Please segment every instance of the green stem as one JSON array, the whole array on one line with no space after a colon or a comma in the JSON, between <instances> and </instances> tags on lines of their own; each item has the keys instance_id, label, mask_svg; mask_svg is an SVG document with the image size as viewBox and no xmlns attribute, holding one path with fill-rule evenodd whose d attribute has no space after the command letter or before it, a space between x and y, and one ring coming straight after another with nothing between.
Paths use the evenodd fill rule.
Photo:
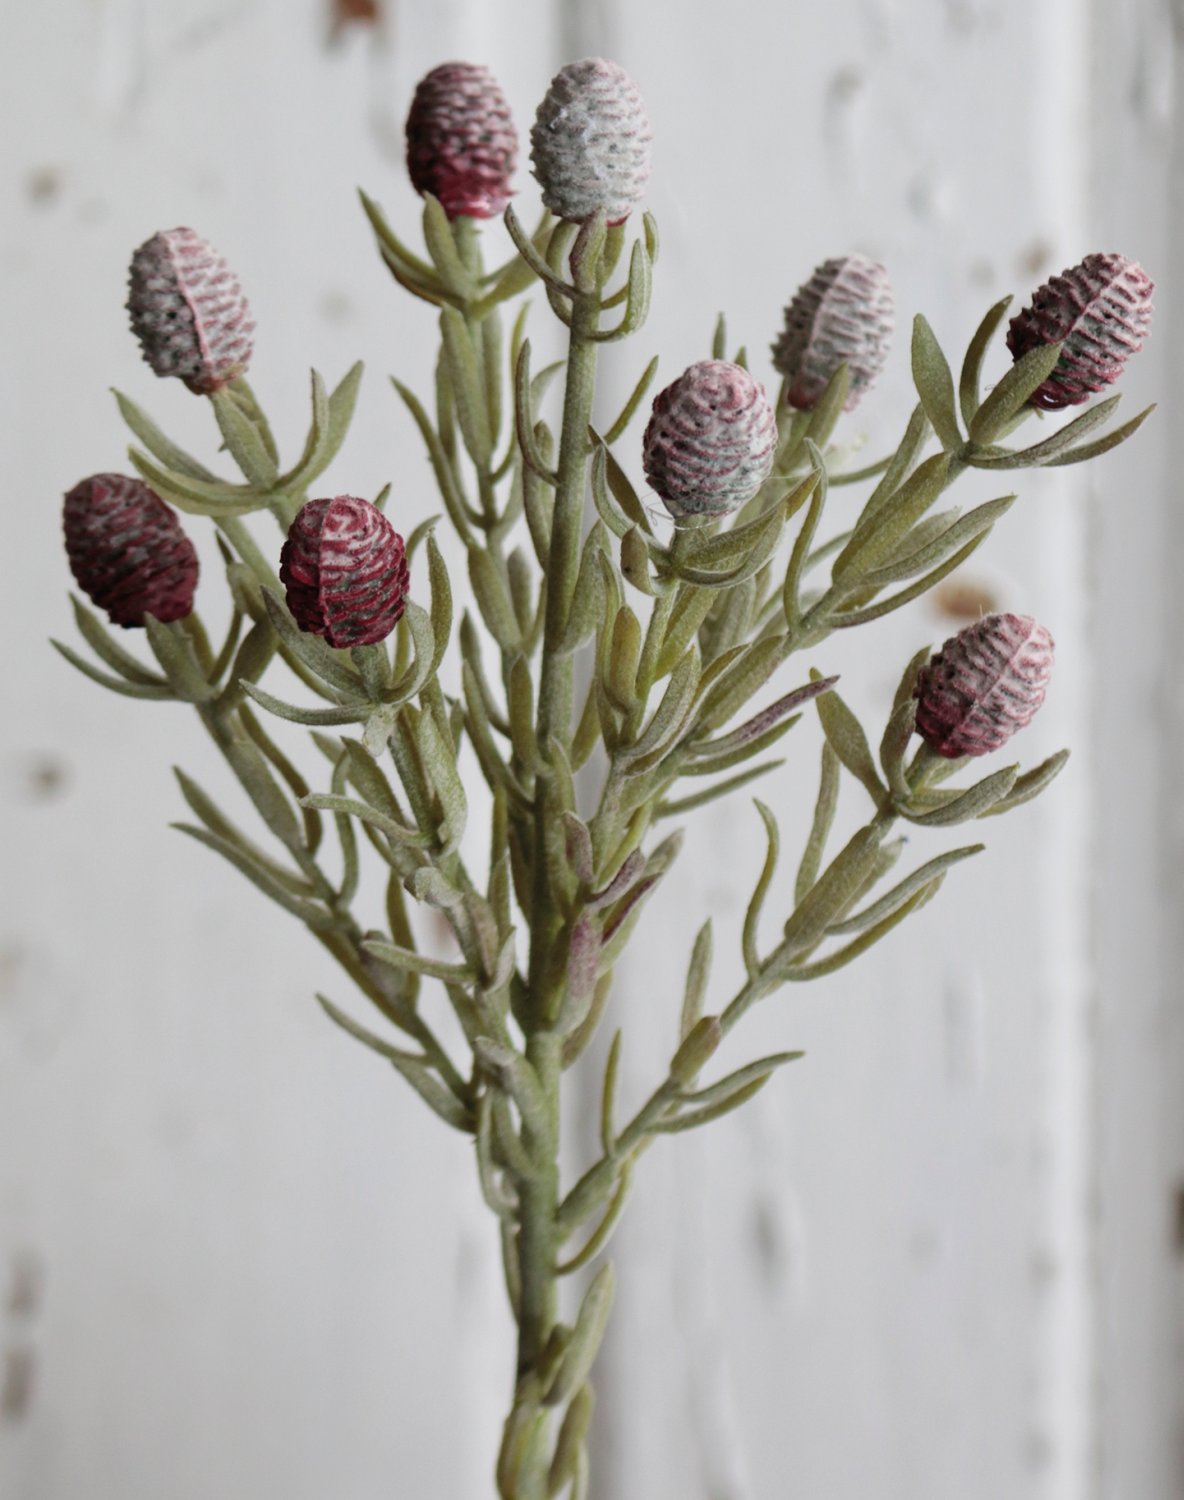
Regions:
<instances>
[{"instance_id":1,"label":"green stem","mask_svg":"<svg viewBox=\"0 0 1184 1500\"><path fill-rule=\"evenodd\" d=\"M519 1212L518 1253L520 1292L517 1370L520 1378L536 1365L555 1325L557 1306L557 1271L556 1212L558 1205L559 1091L563 1042L554 1032L536 1031L527 1044L527 1059L535 1071L547 1107L545 1122L538 1132L525 1126L523 1143L536 1165L532 1178L522 1185Z\"/></svg>"}]
</instances>

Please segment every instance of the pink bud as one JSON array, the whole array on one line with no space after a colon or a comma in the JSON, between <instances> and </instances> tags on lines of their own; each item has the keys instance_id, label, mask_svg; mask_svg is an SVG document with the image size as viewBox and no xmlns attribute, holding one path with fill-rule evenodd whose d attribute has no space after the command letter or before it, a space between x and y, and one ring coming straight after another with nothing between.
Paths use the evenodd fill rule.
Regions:
<instances>
[{"instance_id":1,"label":"pink bud","mask_svg":"<svg viewBox=\"0 0 1184 1500\"><path fill-rule=\"evenodd\" d=\"M562 220L584 222L603 209L609 224L622 223L642 198L650 173L651 131L643 99L635 82L618 64L596 57L568 64L554 77L537 113L531 133L533 171L543 190L543 203Z\"/></svg>"},{"instance_id":2,"label":"pink bud","mask_svg":"<svg viewBox=\"0 0 1184 1500\"><path fill-rule=\"evenodd\" d=\"M1149 332L1154 285L1139 265L1120 254L1095 253L1037 288L1031 304L1010 320L1007 345L1016 360L1034 348L1064 341L1064 348L1052 373L1029 398L1029 404L1050 411L1082 403L1118 379L1125 361L1140 349Z\"/></svg>"},{"instance_id":3,"label":"pink bud","mask_svg":"<svg viewBox=\"0 0 1184 1500\"><path fill-rule=\"evenodd\" d=\"M413 188L419 193L437 197L449 217L490 218L501 214L513 193L510 185L517 159L518 139L509 108L499 85L487 67L463 62L448 62L433 69L418 84L406 122L406 160Z\"/></svg>"},{"instance_id":4,"label":"pink bud","mask_svg":"<svg viewBox=\"0 0 1184 1500\"><path fill-rule=\"evenodd\" d=\"M849 387L844 409L853 410L884 366L895 325L894 296L885 266L862 255L854 254L823 262L785 308L783 332L772 347L774 369L788 381L788 404L796 409L812 410L841 364L848 365Z\"/></svg>"},{"instance_id":5,"label":"pink bud","mask_svg":"<svg viewBox=\"0 0 1184 1500\"><path fill-rule=\"evenodd\" d=\"M183 227L156 234L135 251L130 267L128 308L132 329L142 346L143 356L158 376L177 376L196 394L210 395L245 371L253 350L254 323L240 283L223 258L192 229Z\"/></svg>"},{"instance_id":6,"label":"pink bud","mask_svg":"<svg viewBox=\"0 0 1184 1500\"><path fill-rule=\"evenodd\" d=\"M83 479L64 497L63 522L67 554L75 580L90 599L121 627L142 626L146 613L167 624L191 613L199 569L196 552L173 512L141 479L106 472Z\"/></svg>"},{"instance_id":7,"label":"pink bud","mask_svg":"<svg viewBox=\"0 0 1184 1500\"><path fill-rule=\"evenodd\" d=\"M301 630L321 636L335 649L374 644L389 635L403 614L409 579L403 540L382 513L369 500L346 495L308 501L296 515L281 553L280 580L286 586L288 607Z\"/></svg>"},{"instance_id":8,"label":"pink bud","mask_svg":"<svg viewBox=\"0 0 1184 1500\"><path fill-rule=\"evenodd\" d=\"M1046 629L1029 617L1007 613L987 616L950 638L919 672L913 696L917 700L916 729L929 746L942 757L979 756L1001 747L1018 729L1026 726L1042 703L1052 670L1054 642Z\"/></svg>"},{"instance_id":9,"label":"pink bud","mask_svg":"<svg viewBox=\"0 0 1184 1500\"><path fill-rule=\"evenodd\" d=\"M650 483L677 522L690 517L719 517L733 512L756 494L772 469L777 439L776 419L763 387L741 366L719 359L692 364L680 377L656 396L643 440L643 465Z\"/></svg>"}]
</instances>

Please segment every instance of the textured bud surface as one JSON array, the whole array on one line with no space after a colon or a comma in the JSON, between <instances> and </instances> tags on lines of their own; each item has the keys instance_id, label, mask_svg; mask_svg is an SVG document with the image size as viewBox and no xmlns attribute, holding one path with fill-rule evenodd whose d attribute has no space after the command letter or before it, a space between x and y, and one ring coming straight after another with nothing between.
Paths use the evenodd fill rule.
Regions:
<instances>
[{"instance_id":1,"label":"textured bud surface","mask_svg":"<svg viewBox=\"0 0 1184 1500\"><path fill-rule=\"evenodd\" d=\"M610 224L623 222L643 196L650 173L650 150L652 135L643 99L636 84L618 64L594 57L566 65L554 78L537 112L531 134L533 171L543 190L543 203L561 219L581 223L603 209Z\"/></svg>"},{"instance_id":2,"label":"textured bud surface","mask_svg":"<svg viewBox=\"0 0 1184 1500\"><path fill-rule=\"evenodd\" d=\"M403 613L409 578L403 540L380 511L368 500L350 496L307 501L294 519L281 553L280 579L286 588L288 606L300 629L323 637L332 647L343 648L373 644L389 636Z\"/></svg>"},{"instance_id":3,"label":"textured bud surface","mask_svg":"<svg viewBox=\"0 0 1184 1500\"><path fill-rule=\"evenodd\" d=\"M1031 405L1051 411L1082 403L1118 379L1126 359L1140 350L1150 328L1153 284L1139 265L1119 254L1096 253L1043 284L1034 294L1032 303L1010 321L1006 345L1016 359L1037 347L1064 341L1064 347L1055 369L1028 400Z\"/></svg>"},{"instance_id":4,"label":"textured bud surface","mask_svg":"<svg viewBox=\"0 0 1184 1500\"><path fill-rule=\"evenodd\" d=\"M941 757L980 756L1001 747L1019 728L1025 727L1043 702L1052 667L1054 643L1047 630L1030 617L1006 613L987 616L958 633L920 670L913 696L917 699L916 730Z\"/></svg>"},{"instance_id":5,"label":"textured bud surface","mask_svg":"<svg viewBox=\"0 0 1184 1500\"><path fill-rule=\"evenodd\" d=\"M847 363L850 386L844 409L852 411L877 377L886 360L895 325L894 296L885 266L855 253L823 262L785 308L783 332L772 347L774 368L788 381L788 403L796 409L812 410L840 365Z\"/></svg>"},{"instance_id":6,"label":"textured bud surface","mask_svg":"<svg viewBox=\"0 0 1184 1500\"><path fill-rule=\"evenodd\" d=\"M211 394L245 371L253 350L254 323L240 283L223 258L194 230L183 227L155 234L135 251L130 267L128 308L132 329L141 344L144 357L158 376L178 376L195 394Z\"/></svg>"},{"instance_id":7,"label":"textured bud surface","mask_svg":"<svg viewBox=\"0 0 1184 1500\"><path fill-rule=\"evenodd\" d=\"M695 516L718 517L731 513L753 496L772 470L777 437L776 418L762 386L740 365L712 359L692 365L680 377L656 396L643 440L643 463L648 480L676 520Z\"/></svg>"},{"instance_id":8,"label":"textured bud surface","mask_svg":"<svg viewBox=\"0 0 1184 1500\"><path fill-rule=\"evenodd\" d=\"M487 67L463 62L449 62L436 67L422 79L416 90L406 122L406 159L411 182L418 193L436 196L450 217L490 218L501 214L512 195L511 180L517 160L518 139L509 108L499 85Z\"/></svg>"},{"instance_id":9,"label":"textured bud surface","mask_svg":"<svg viewBox=\"0 0 1184 1500\"><path fill-rule=\"evenodd\" d=\"M118 626L141 626L146 613L166 623L190 614L198 576L198 556L172 510L140 479L106 472L83 479L64 497L63 522L67 552L73 576L86 595Z\"/></svg>"}]
</instances>

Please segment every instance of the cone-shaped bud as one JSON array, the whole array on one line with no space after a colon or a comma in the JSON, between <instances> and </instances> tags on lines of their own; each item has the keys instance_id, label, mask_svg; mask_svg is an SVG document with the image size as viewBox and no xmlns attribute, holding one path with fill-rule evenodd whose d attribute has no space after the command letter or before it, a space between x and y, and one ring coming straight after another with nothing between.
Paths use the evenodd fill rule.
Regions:
<instances>
[{"instance_id":1,"label":"cone-shaped bud","mask_svg":"<svg viewBox=\"0 0 1184 1500\"><path fill-rule=\"evenodd\" d=\"M335 649L375 644L391 633L403 613L409 578L403 540L382 513L369 500L345 495L306 502L293 521L281 553L280 579L286 589L287 605L301 630L321 636Z\"/></svg>"},{"instance_id":2,"label":"cone-shaped bud","mask_svg":"<svg viewBox=\"0 0 1184 1500\"><path fill-rule=\"evenodd\" d=\"M582 223L603 209L609 225L623 222L643 196L650 173L651 129L642 96L635 82L617 63L593 57L566 65L554 78L537 112L531 135L533 173L543 188L543 204L563 220Z\"/></svg>"},{"instance_id":3,"label":"cone-shaped bud","mask_svg":"<svg viewBox=\"0 0 1184 1500\"><path fill-rule=\"evenodd\" d=\"M128 309L133 330L140 343L144 357L158 376L177 376L196 394L210 395L244 372L253 352L254 323L240 283L223 258L193 229L181 227L155 234L135 251L130 265Z\"/></svg>"},{"instance_id":4,"label":"cone-shaped bud","mask_svg":"<svg viewBox=\"0 0 1184 1500\"><path fill-rule=\"evenodd\" d=\"M511 180L517 161L518 139L508 104L495 78L486 66L454 61L435 67L418 84L406 122L406 161L412 185L419 194L431 194L439 200L449 217L490 218L501 214L512 196Z\"/></svg>"},{"instance_id":5,"label":"cone-shaped bud","mask_svg":"<svg viewBox=\"0 0 1184 1500\"><path fill-rule=\"evenodd\" d=\"M83 479L64 497L63 524L67 552L74 579L91 600L121 627L142 626L146 613L165 623L187 616L192 609L199 568L196 552L173 511L140 479L105 472Z\"/></svg>"},{"instance_id":6,"label":"cone-shaped bud","mask_svg":"<svg viewBox=\"0 0 1184 1500\"><path fill-rule=\"evenodd\" d=\"M777 438L776 418L762 386L741 366L726 361L710 360L694 364L656 397L643 440L643 463L648 480L676 521L698 517L721 517L734 511L755 495L772 469Z\"/></svg>"},{"instance_id":7,"label":"cone-shaped bud","mask_svg":"<svg viewBox=\"0 0 1184 1500\"><path fill-rule=\"evenodd\" d=\"M823 262L785 308L783 332L772 347L774 367L788 382L788 404L798 410L812 410L840 365L846 363L850 382L844 409L852 411L875 380L885 363L895 326L894 298L886 267L862 255L854 254Z\"/></svg>"},{"instance_id":8,"label":"cone-shaped bud","mask_svg":"<svg viewBox=\"0 0 1184 1500\"><path fill-rule=\"evenodd\" d=\"M1052 668L1054 643L1047 630L1030 617L1006 613L987 616L954 635L920 670L914 690L917 732L938 755L948 758L983 755L1000 747L1019 729L1027 725L1043 701Z\"/></svg>"},{"instance_id":9,"label":"cone-shaped bud","mask_svg":"<svg viewBox=\"0 0 1184 1500\"><path fill-rule=\"evenodd\" d=\"M1048 411L1082 403L1118 379L1126 359L1140 350L1151 325L1153 283L1138 264L1119 254L1095 253L1037 288L1031 304L1010 320L1007 345L1016 360L1034 348L1064 341L1064 347L1054 371L1029 398L1029 404Z\"/></svg>"}]
</instances>

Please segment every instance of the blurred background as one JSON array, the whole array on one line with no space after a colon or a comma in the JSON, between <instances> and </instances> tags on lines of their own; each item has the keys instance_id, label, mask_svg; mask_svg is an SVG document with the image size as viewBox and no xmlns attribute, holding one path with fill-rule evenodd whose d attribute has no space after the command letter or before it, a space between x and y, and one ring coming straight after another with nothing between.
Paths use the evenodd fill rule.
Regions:
<instances>
[{"instance_id":1,"label":"blurred background","mask_svg":"<svg viewBox=\"0 0 1184 1500\"><path fill-rule=\"evenodd\" d=\"M661 385L706 353L718 311L762 378L783 305L821 259L859 249L889 265L900 322L889 369L846 428L866 435L869 460L894 446L911 406L907 326L922 309L954 360L989 304L1101 249L1139 258L1158 284L1153 339L1123 379L1125 415L1158 398L1161 410L1129 445L1086 468L1018 475L1022 498L952 587L816 655L869 726L880 725L904 662L988 607L1035 614L1058 639L1058 665L1045 709L1017 745L1027 765L1069 743L1071 766L1040 803L985 826L989 849L865 961L828 980L766 1000L723 1061L799 1046L808 1054L727 1123L653 1148L618 1242L618 1310L597 1381L596 1500L929 1500L1161 1500L1184 1495L1184 1042L1181 1025L1182 726L1180 453L1179 8L1163 0L831 0L830 5L692 0L0 0L0 418L4 456L3 904L0 908L0 1493L8 1500L340 1500L487 1495L513 1360L494 1229L478 1199L468 1143L434 1123L393 1075L324 1020L312 992L348 998L327 957L231 870L165 825L183 814L172 763L221 793L222 775L186 708L116 699L76 675L44 642L72 638L59 497L84 474L126 467L126 437L107 387L122 388L203 457L217 448L208 407L142 364L123 310L129 253L155 230L190 223L239 271L259 324L252 379L289 454L303 441L309 365L334 383L359 356L369 367L353 434L322 492L394 490L388 514L404 532L437 508L421 447L387 385L388 372L428 389L435 318L386 277L354 195L363 184L414 243L419 209L402 170L402 124L417 79L449 57L490 64L524 133L555 68L585 54L616 58L641 84L655 132L651 206L663 240L651 323L605 358L607 405L659 351ZM700 817L669 883L647 912L616 994L628 1101L646 1096L668 1058L692 927L714 913L720 995L739 971L738 929L764 847L759 821L744 794ZM792 870L816 786L818 736L805 722L761 795L777 810ZM570 1170L588 1161L597 1078L570 1100ZM517 178L524 221L538 208L524 153ZM990 497L990 476L972 475L958 500Z\"/></svg>"}]
</instances>

